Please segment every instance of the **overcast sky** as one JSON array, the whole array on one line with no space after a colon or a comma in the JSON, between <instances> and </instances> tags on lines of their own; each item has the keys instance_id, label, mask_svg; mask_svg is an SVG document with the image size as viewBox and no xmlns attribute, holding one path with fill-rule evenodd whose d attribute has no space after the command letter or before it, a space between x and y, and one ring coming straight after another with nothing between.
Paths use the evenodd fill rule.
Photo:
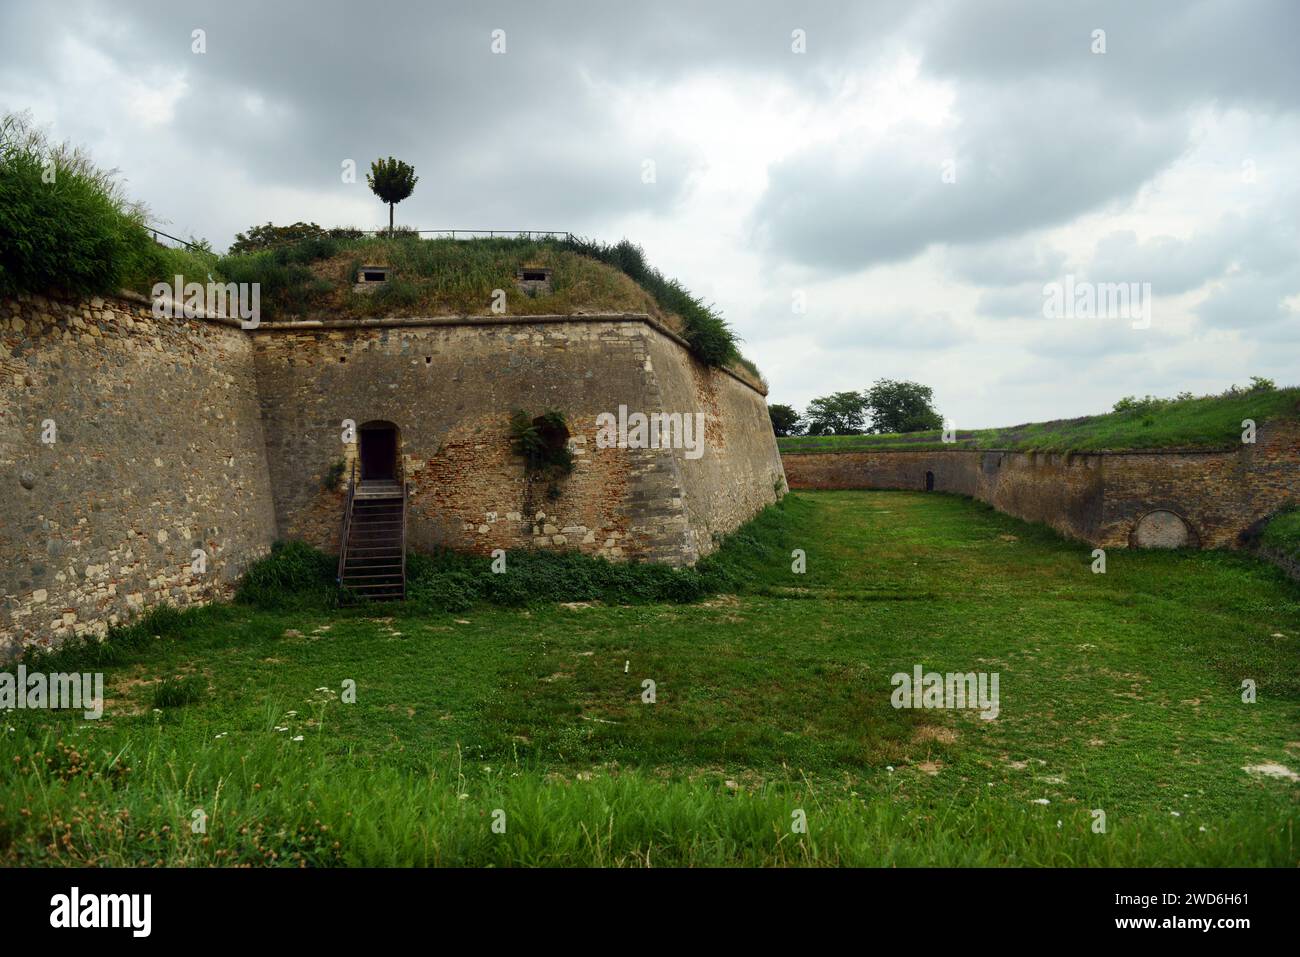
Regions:
<instances>
[{"instance_id":1,"label":"overcast sky","mask_svg":"<svg viewBox=\"0 0 1300 957\"><path fill-rule=\"evenodd\" d=\"M770 401L794 404L889 376L933 385L941 410L962 429L1105 411L1120 395L1216 391L1257 374L1300 383L1300 2L1233 0L1161 2L663 2L384 2L58 3L5 0L0 6L0 109L27 110L56 137L84 144L101 164L117 167L168 230L227 246L236 232L266 221L378 227L388 211L359 181L343 183L342 162L394 155L415 165L421 181L396 218L419 228L555 229L642 244L651 262L723 311L772 385ZM1151 284L1150 328L1123 318L1045 318L1044 284L1074 282ZM492 52L496 30L504 31L505 53Z\"/></svg>"}]
</instances>

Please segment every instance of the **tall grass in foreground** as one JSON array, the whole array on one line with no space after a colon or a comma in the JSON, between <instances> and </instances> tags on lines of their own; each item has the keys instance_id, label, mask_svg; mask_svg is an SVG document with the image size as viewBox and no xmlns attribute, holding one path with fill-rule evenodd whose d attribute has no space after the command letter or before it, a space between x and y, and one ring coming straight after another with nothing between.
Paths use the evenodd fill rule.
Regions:
<instances>
[{"instance_id":1,"label":"tall grass in foreground","mask_svg":"<svg viewBox=\"0 0 1300 957\"><path fill-rule=\"evenodd\" d=\"M248 865L459 866L999 866L1294 866L1296 857L1293 811L1276 798L1207 824L1157 813L1111 817L1104 834L1093 832L1089 808L1024 806L967 784L944 799L913 802L891 798L828 797L795 780L768 783L752 793L713 783L658 779L638 772L611 772L580 781L523 767L466 766L432 760L419 772L366 764L352 755L333 753L329 738L311 734L296 742L267 731L200 741L184 728L153 736L136 734L118 749L94 755L21 721L24 727L0 737L0 764L8 770L0 789L0 863L11 865L166 866ZM206 833L191 831L196 810L206 816ZM806 834L792 830L798 811L806 817Z\"/></svg>"}]
</instances>

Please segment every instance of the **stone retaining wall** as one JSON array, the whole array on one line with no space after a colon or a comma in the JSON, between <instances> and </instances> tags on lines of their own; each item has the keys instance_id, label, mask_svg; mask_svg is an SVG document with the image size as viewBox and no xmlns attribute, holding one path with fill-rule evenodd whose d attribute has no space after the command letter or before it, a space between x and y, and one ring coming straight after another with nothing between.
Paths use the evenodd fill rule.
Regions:
<instances>
[{"instance_id":1,"label":"stone retaining wall","mask_svg":"<svg viewBox=\"0 0 1300 957\"><path fill-rule=\"evenodd\" d=\"M75 635L98 634L157 604L189 605L229 595L234 580L278 538L300 538L327 549L337 549L344 492L324 487L332 465L352 466L358 447L342 443L343 421L388 420L400 429L401 464L411 486L409 531L412 548L449 545L478 551L529 546L678 564L691 563L784 490L784 477L761 391L738 374L701 365L675 334L643 315L498 317L264 324L252 331L224 318L156 319L144 298L125 294L76 302L26 296L0 303L0 658ZM512 453L508 418L516 407L533 415L559 409L570 423L576 469L550 494L526 481L523 460ZM647 413L705 413L705 444L698 459L680 448L597 448L597 415L620 408Z\"/></svg>"},{"instance_id":2,"label":"stone retaining wall","mask_svg":"<svg viewBox=\"0 0 1300 957\"><path fill-rule=\"evenodd\" d=\"M886 450L784 454L783 459L791 489L925 489L930 472L934 490L969 495L1023 520L1046 523L1067 536L1104 547L1188 545L1206 547L1238 547L1248 531L1285 505L1300 500L1300 422L1293 419L1264 423L1258 430L1256 443L1231 450L1116 452L1071 455L958 449L926 451Z\"/></svg>"},{"instance_id":3,"label":"stone retaining wall","mask_svg":"<svg viewBox=\"0 0 1300 957\"><path fill-rule=\"evenodd\" d=\"M399 430L402 466L411 488L408 533L415 548L446 546L482 552L515 547L572 548L597 555L684 564L712 550L716 536L732 530L775 498L784 481L762 394L724 371L704 367L669 335L637 315L456 320L400 320L356 326L266 326L253 337L279 535L337 550L344 491L325 489L324 478L337 462L350 475L358 446L343 442L343 421L393 423ZM647 413L704 411L707 445L701 457L688 459L683 449L597 448L597 416L620 408ZM557 483L555 496L527 482L522 459L512 453L508 420L516 408L532 416L558 409L569 424L575 461L574 473Z\"/></svg>"},{"instance_id":4,"label":"stone retaining wall","mask_svg":"<svg viewBox=\"0 0 1300 957\"><path fill-rule=\"evenodd\" d=\"M0 303L0 609L0 659L30 644L52 644L69 635L98 634L152 605L200 603L229 594L234 579L272 544L274 521L249 337L237 327L201 320L154 319L144 301L114 298L74 302L27 297Z\"/></svg>"}]
</instances>

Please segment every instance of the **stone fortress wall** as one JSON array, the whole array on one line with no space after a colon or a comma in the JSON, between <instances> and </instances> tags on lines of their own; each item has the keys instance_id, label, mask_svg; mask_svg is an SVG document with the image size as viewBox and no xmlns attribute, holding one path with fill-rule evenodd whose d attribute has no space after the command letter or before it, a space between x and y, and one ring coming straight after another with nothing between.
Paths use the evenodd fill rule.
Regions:
<instances>
[{"instance_id":1,"label":"stone fortress wall","mask_svg":"<svg viewBox=\"0 0 1300 957\"><path fill-rule=\"evenodd\" d=\"M250 339L237 325L205 320L154 319L147 301L115 297L63 302L34 296L0 302L0 631L0 659L32 643L50 644L70 635L97 634L153 605L202 603L228 594L237 575L270 548L275 526Z\"/></svg>"},{"instance_id":2,"label":"stone fortress wall","mask_svg":"<svg viewBox=\"0 0 1300 957\"><path fill-rule=\"evenodd\" d=\"M971 496L1020 519L1047 524L1067 536L1101 547L1233 547L1243 543L1243 536L1285 505L1300 501L1300 424L1293 419L1260 424L1255 443L1218 451L1149 451L1061 454L956 449L923 451L885 450L785 454L782 460L792 489L926 489L929 472L933 490Z\"/></svg>"},{"instance_id":3,"label":"stone fortress wall","mask_svg":"<svg viewBox=\"0 0 1300 957\"><path fill-rule=\"evenodd\" d=\"M575 548L594 555L684 564L712 551L717 537L731 531L777 497L785 481L762 394L727 371L708 368L693 358L672 334L640 315L594 315L581 317L539 316L262 325L252 336L279 536L337 550L345 488L325 489L322 479L337 462L350 475L358 446L342 442L343 422L390 422L398 427L402 470L411 487L409 535L417 547L447 546L486 553L501 547ZM509 417L515 408L535 417L550 409L565 413L576 466L552 500L542 488L529 489L521 459L511 452ZM598 448L597 416L618 414L620 406L641 412L705 413L704 453L688 458L685 448Z\"/></svg>"},{"instance_id":4,"label":"stone fortress wall","mask_svg":"<svg viewBox=\"0 0 1300 957\"><path fill-rule=\"evenodd\" d=\"M398 430L401 471L410 486L409 541L415 549L444 545L486 553L495 548L571 548L612 558L688 564L711 551L719 539L784 493L785 479L762 392L736 374L700 364L677 335L644 315L506 316L262 324L251 331L220 318L154 319L147 299L125 295L75 302L28 296L0 302L0 595L0 655L106 629L155 604L199 604L230 594L234 580L277 539L300 538L324 549L337 549L347 482L358 448L342 441L343 421L392 423ZM553 496L527 482L522 459L510 451L509 416L514 409L565 414L576 467ZM702 455L680 448L598 448L596 416L620 409L645 413L705 413ZM330 489L326 478L341 462L346 480ZM54 422L53 442L42 442L42 424Z\"/></svg>"}]
</instances>

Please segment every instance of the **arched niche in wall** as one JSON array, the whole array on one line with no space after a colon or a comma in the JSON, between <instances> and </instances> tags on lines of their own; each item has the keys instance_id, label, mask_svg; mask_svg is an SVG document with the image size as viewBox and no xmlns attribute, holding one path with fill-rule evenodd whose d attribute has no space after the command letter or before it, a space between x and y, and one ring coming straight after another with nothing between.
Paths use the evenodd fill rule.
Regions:
<instances>
[{"instance_id":1,"label":"arched niche in wall","mask_svg":"<svg viewBox=\"0 0 1300 957\"><path fill-rule=\"evenodd\" d=\"M1138 548L1172 548L1193 547L1197 545L1197 536L1188 522L1176 512L1166 509L1154 509L1144 514L1134 526L1130 539L1131 545Z\"/></svg>"}]
</instances>

